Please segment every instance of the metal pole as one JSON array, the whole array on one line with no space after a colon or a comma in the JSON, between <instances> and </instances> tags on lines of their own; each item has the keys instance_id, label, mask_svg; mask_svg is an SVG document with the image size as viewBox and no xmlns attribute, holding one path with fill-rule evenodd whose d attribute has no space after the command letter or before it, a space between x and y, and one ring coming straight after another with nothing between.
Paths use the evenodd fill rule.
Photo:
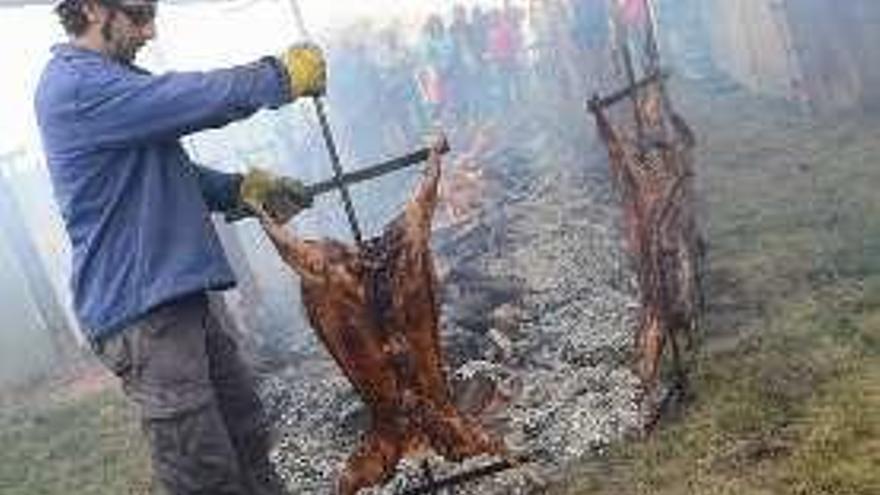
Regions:
<instances>
[{"instance_id":1,"label":"metal pole","mask_svg":"<svg viewBox=\"0 0 880 495\"><path fill-rule=\"evenodd\" d=\"M333 137L331 133L323 102L320 97L313 97L314 106L322 131L328 153L329 154L334 173L334 179L340 192L355 242L361 247L363 241L362 236L349 192L343 181L343 171Z\"/></svg>"},{"instance_id":2,"label":"metal pole","mask_svg":"<svg viewBox=\"0 0 880 495\"><path fill-rule=\"evenodd\" d=\"M302 14L301 10L299 6L298 0L289 0L289 4L291 7L297 27L301 35L305 37L308 41L311 39L305 26L304 22L304 18Z\"/></svg>"},{"instance_id":3,"label":"metal pole","mask_svg":"<svg viewBox=\"0 0 880 495\"><path fill-rule=\"evenodd\" d=\"M313 96L312 100L334 173L334 179L339 190L355 242L361 247L363 242L361 232L349 192L342 179L343 171L322 98ZM300 7L297 0L290 0L289 2L299 31L306 40L312 40L306 28Z\"/></svg>"},{"instance_id":4,"label":"metal pole","mask_svg":"<svg viewBox=\"0 0 880 495\"><path fill-rule=\"evenodd\" d=\"M617 27L617 41L623 60L627 82L630 87L635 86L636 82L636 78L630 45L630 36L629 27L624 18L621 3L615 2L614 16ZM638 103L638 94L634 91L631 95L633 106L633 113L637 131L637 140L640 144L643 139L643 124Z\"/></svg>"},{"instance_id":5,"label":"metal pole","mask_svg":"<svg viewBox=\"0 0 880 495\"><path fill-rule=\"evenodd\" d=\"M427 160L433 150L430 148L424 148L405 155L350 172L343 173L342 182L347 186L379 177L383 176L394 171L402 169ZM336 178L307 185L306 190L310 196L317 196L331 191L337 188ZM441 153L445 153L449 151L448 146L436 151Z\"/></svg>"},{"instance_id":6,"label":"metal pole","mask_svg":"<svg viewBox=\"0 0 880 495\"><path fill-rule=\"evenodd\" d=\"M647 16L646 21L647 38L646 43L646 47L648 62L648 71L661 71L660 48L658 39L659 33L659 25L657 19L656 8L653 0L643 0ZM666 88L664 80L660 79L657 84L659 90L664 112L671 112L672 108ZM661 131L663 135L663 139L667 139L668 133L667 118L661 119Z\"/></svg>"},{"instance_id":7,"label":"metal pole","mask_svg":"<svg viewBox=\"0 0 880 495\"><path fill-rule=\"evenodd\" d=\"M646 15L646 30L647 34L646 43L646 51L649 65L646 72L651 72L659 69L660 63L660 52L658 40L658 27L656 15L656 9L653 0L642 0L644 3L644 7Z\"/></svg>"}]
</instances>

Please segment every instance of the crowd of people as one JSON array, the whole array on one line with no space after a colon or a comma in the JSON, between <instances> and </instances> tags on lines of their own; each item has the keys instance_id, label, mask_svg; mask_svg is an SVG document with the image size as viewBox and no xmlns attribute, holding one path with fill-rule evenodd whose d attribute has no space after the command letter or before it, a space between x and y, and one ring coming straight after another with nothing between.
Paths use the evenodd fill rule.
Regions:
<instances>
[{"instance_id":1,"label":"crowd of people","mask_svg":"<svg viewBox=\"0 0 880 495\"><path fill-rule=\"evenodd\" d=\"M338 109L342 122L350 122L353 147L370 153L378 143L413 142L425 129L440 124L447 128L468 125L494 118L522 99L529 60L529 49L526 39L526 11L505 1L502 6L495 8L457 4L448 16L433 14L427 17L416 33L408 33L397 24L379 29L367 27L351 31L328 50L333 81L330 98Z\"/></svg>"},{"instance_id":2,"label":"crowd of people","mask_svg":"<svg viewBox=\"0 0 880 495\"><path fill-rule=\"evenodd\" d=\"M615 36L612 14L615 0L555 0L514 2L505 0L496 7L458 3L446 14L435 13L427 16L415 32L408 31L400 22L381 27L366 23L342 32L328 48L332 78L330 99L352 148L369 156L413 143L426 129L439 124L448 129L496 119L523 105L571 103L586 100L595 92L608 90L622 70L614 64ZM624 1L623 22L642 23L643 12L635 7L643 3Z\"/></svg>"},{"instance_id":3,"label":"crowd of people","mask_svg":"<svg viewBox=\"0 0 880 495\"><path fill-rule=\"evenodd\" d=\"M339 121L351 128L348 132L352 146L370 155L384 144L411 143L426 129L439 125L451 128L495 117L522 98L527 52L524 36L524 11L505 2L504 6L492 9L456 5L448 19L436 13L428 16L416 34L409 38L404 30L394 25L377 30L368 27L353 31L330 49L330 72L334 77L330 98L340 115Z\"/></svg>"},{"instance_id":4,"label":"crowd of people","mask_svg":"<svg viewBox=\"0 0 880 495\"><path fill-rule=\"evenodd\" d=\"M518 99L520 72L524 62L523 21L523 12L506 2L503 8L484 11L479 7L474 7L469 13L461 4L454 8L451 21L447 23L438 15L430 16L423 27L420 62L417 77L422 98L427 104L430 112L435 118L441 118L447 113L460 118L467 118L488 110L498 111Z\"/></svg>"}]
</instances>

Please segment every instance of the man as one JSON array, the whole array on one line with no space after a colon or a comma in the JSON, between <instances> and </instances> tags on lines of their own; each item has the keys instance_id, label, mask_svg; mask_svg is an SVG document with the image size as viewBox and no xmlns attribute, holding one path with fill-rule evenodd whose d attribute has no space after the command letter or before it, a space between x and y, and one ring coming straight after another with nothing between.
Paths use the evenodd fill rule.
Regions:
<instances>
[{"instance_id":1,"label":"man","mask_svg":"<svg viewBox=\"0 0 880 495\"><path fill-rule=\"evenodd\" d=\"M279 57L269 57L247 65L213 71L152 75L132 63L139 49L155 35L156 0L61 0L56 10L71 41L53 48L53 56L45 68L36 93L35 106L55 195L72 244L74 305L81 325L100 359L120 378L125 392L140 407L151 448L154 474L170 494L275 494L285 492L268 459L268 436L252 380L237 353L236 346L208 310L206 291L231 288L235 281L209 217L209 212L225 212L231 219L261 208L282 224L310 203L299 182L257 171L244 175L219 173L191 162L178 140L186 134L245 118L259 109L279 107L299 97L321 95L325 90L325 62L314 46L294 46Z\"/></svg>"}]
</instances>

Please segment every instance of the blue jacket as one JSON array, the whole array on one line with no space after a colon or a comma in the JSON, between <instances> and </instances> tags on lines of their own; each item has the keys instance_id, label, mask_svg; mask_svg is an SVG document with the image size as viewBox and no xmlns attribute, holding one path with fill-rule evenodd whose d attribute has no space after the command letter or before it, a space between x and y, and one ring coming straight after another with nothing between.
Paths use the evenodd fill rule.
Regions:
<instances>
[{"instance_id":1,"label":"blue jacket","mask_svg":"<svg viewBox=\"0 0 880 495\"><path fill-rule=\"evenodd\" d=\"M219 126L249 116L262 107L275 108L289 101L288 79L275 60L269 58L247 65L207 72L171 73L158 76L85 49L66 44L53 47L53 56L43 71L36 94L35 108L54 191L73 248L72 285L75 311L86 334L92 342L113 334L158 305L198 291L227 289L236 283L210 219L210 211L227 211L236 205L240 176L207 169L192 162L178 141L184 134Z\"/></svg>"}]
</instances>

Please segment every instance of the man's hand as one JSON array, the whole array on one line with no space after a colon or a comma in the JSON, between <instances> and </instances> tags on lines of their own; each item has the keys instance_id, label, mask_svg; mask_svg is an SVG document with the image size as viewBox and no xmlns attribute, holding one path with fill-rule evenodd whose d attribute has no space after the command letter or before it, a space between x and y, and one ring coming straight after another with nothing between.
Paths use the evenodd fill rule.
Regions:
<instances>
[{"instance_id":1,"label":"man's hand","mask_svg":"<svg viewBox=\"0 0 880 495\"><path fill-rule=\"evenodd\" d=\"M307 192L303 184L298 180L287 177L279 177L266 170L254 168L250 170L243 178L240 188L240 199L255 212L265 212L275 223L284 224L301 211L311 206L313 199Z\"/></svg>"},{"instance_id":2,"label":"man's hand","mask_svg":"<svg viewBox=\"0 0 880 495\"><path fill-rule=\"evenodd\" d=\"M277 58L287 73L291 89L291 100L304 96L322 96L326 91L326 63L320 48L313 44L307 43L293 45Z\"/></svg>"}]
</instances>

